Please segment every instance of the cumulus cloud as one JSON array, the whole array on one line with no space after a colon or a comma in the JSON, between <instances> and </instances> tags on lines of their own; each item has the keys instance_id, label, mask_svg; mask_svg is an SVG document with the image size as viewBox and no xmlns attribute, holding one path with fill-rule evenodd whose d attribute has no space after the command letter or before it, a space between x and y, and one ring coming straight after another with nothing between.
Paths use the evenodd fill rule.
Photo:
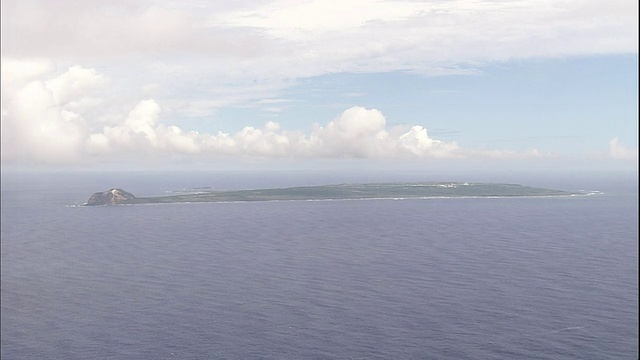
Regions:
<instances>
[{"instance_id":1,"label":"cumulus cloud","mask_svg":"<svg viewBox=\"0 0 640 360\"><path fill-rule=\"evenodd\" d=\"M248 126L233 134L222 132L215 134L201 134L195 131L185 132L177 126L167 126L158 122L160 107L154 100L143 100L134 108L119 126L105 126L102 132L90 135L87 144L88 153L96 155L106 155L134 151L140 154L201 154L205 156L228 155L267 157L310 158L384 158L407 157L457 157L458 145L454 142L447 143L428 137L427 130L420 126L413 126L406 133L397 128L389 131L386 126L386 119L379 110L360 107L351 107L323 126L317 125L307 134L301 131L282 130L279 124L272 121L268 122L261 128Z\"/></svg>"},{"instance_id":2,"label":"cumulus cloud","mask_svg":"<svg viewBox=\"0 0 640 360\"><path fill-rule=\"evenodd\" d=\"M74 66L57 75L49 62L36 60L31 62L4 62L2 85L2 163L74 163L101 160L110 161L152 158L161 159L177 156L190 157L199 161L214 160L221 156L293 158L442 159L525 159L549 157L534 149L524 152L504 150L483 150L462 148L454 141L445 141L431 137L425 125L388 126L386 118L381 111L357 106L350 107L324 124L315 124L307 131L282 129L277 122L269 121L262 127L247 126L234 133L220 132L213 134L184 130L163 116L164 110L155 99L140 100L123 114L111 114L107 121L96 115L104 109L104 100L99 97L101 89L110 83L109 79L94 69ZM610 143L609 153L612 158L625 159L637 157L638 150L627 149L614 138Z\"/></svg>"},{"instance_id":3,"label":"cumulus cloud","mask_svg":"<svg viewBox=\"0 0 640 360\"><path fill-rule=\"evenodd\" d=\"M90 134L86 144L86 149L89 154L98 155L141 153L148 155L172 153L193 154L201 152L201 141L198 132L184 132L177 126L166 126L158 121L161 109L158 103L153 98L139 102L128 114L120 124L112 126L104 126L102 133Z\"/></svg>"},{"instance_id":4,"label":"cumulus cloud","mask_svg":"<svg viewBox=\"0 0 640 360\"><path fill-rule=\"evenodd\" d=\"M108 79L94 69L87 69L80 66L72 66L64 73L45 82L45 86L50 89L53 96L53 99L56 105L67 104L74 100L86 98L86 94L96 88L102 87L108 83Z\"/></svg>"},{"instance_id":5,"label":"cumulus cloud","mask_svg":"<svg viewBox=\"0 0 640 360\"><path fill-rule=\"evenodd\" d=\"M101 103L100 99L92 98L92 93L109 83L109 79L92 69L75 66L56 76L49 63L36 61L31 63L6 63L3 69L8 75L2 82L2 162L67 163L96 158L151 156L158 157L176 154L208 156L227 155L258 156L262 157L323 158L457 157L459 149L455 142L445 142L430 138L426 129L419 125L404 129L397 127L388 129L384 115L378 110L352 106L324 125L316 125L308 132L283 130L277 122L268 122L261 128L248 126L235 133L202 134L195 131L185 131L179 127L161 121L162 107L153 99L142 100L119 119L106 124L90 116Z\"/></svg>"},{"instance_id":6,"label":"cumulus cloud","mask_svg":"<svg viewBox=\"0 0 640 360\"><path fill-rule=\"evenodd\" d=\"M335 2L317 0L291 1L287 0L223 2L185 2L172 0L148 1L142 0L86 1L2 0L2 54L16 59L45 58L67 66L78 62L102 69L107 68L115 83L114 92L138 98L132 88L136 86L145 87L146 97L161 98L163 105L177 115L194 118L209 116L223 106L252 103L255 99L278 97L278 92L296 83L296 79L346 72L375 72L398 71L432 75L477 73L483 63L513 59L610 54L638 53L638 2L628 0L604 2L595 0L558 2L553 0L471 1L354 0ZM17 77L34 76L50 70L51 62L32 63L21 67ZM67 80L61 78L47 85L54 88L64 81L76 81L77 91L66 87L66 94L56 90L56 102L64 102L82 87L71 71ZM282 106L270 106L263 110L276 114ZM12 72L5 77L3 58L3 83L11 82ZM139 84L130 84L134 77Z\"/></svg>"},{"instance_id":7,"label":"cumulus cloud","mask_svg":"<svg viewBox=\"0 0 640 360\"><path fill-rule=\"evenodd\" d=\"M34 79L37 79L53 71L54 67L52 62L45 59L22 59L20 60L8 58L3 58L2 61L1 71L2 79L2 86L8 90L14 87Z\"/></svg>"},{"instance_id":8,"label":"cumulus cloud","mask_svg":"<svg viewBox=\"0 0 640 360\"><path fill-rule=\"evenodd\" d=\"M94 70L73 67L61 75L47 79L43 79L54 67L46 61L3 61L2 72L2 159L12 159L36 162L67 162L77 160L81 154L84 140L89 130L82 114L78 112L79 104L83 100L87 100L92 91L106 84L106 78Z\"/></svg>"}]
</instances>

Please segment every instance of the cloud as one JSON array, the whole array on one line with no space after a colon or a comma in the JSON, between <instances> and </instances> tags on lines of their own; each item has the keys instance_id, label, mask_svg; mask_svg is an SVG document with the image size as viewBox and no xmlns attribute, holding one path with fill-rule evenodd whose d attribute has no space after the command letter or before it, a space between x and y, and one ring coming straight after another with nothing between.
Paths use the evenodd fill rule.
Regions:
<instances>
[{"instance_id":1,"label":"cloud","mask_svg":"<svg viewBox=\"0 0 640 360\"><path fill-rule=\"evenodd\" d=\"M56 2L32 0L28 1L6 0L2 4L3 53L9 53L13 56L30 57L50 57L55 58L72 56L78 58L92 58L117 57L123 55L150 54L154 55L186 51L217 56L247 56L259 49L258 42L251 38L260 38L259 33L247 33L205 26L206 19L197 7L188 9L174 6L168 1L151 4L145 1L62 1Z\"/></svg>"},{"instance_id":2,"label":"cloud","mask_svg":"<svg viewBox=\"0 0 640 360\"><path fill-rule=\"evenodd\" d=\"M105 77L99 74L95 70L73 67L61 75L46 80L41 78L48 76L53 67L48 61L35 61L19 62L8 60L2 62L2 160L9 159L48 163L53 162L63 163L76 161L81 155L83 142L89 130L81 111L86 104L92 91L105 85L107 81Z\"/></svg>"},{"instance_id":3,"label":"cloud","mask_svg":"<svg viewBox=\"0 0 640 360\"><path fill-rule=\"evenodd\" d=\"M81 2L33 0L28 1L6 0L2 10L3 53L15 57L73 58L79 60L137 58L143 64L154 63L174 68L188 60L194 62L183 69L192 76L207 71L240 84L247 79L280 79L306 77L339 72L413 71L428 74L469 73L478 62L537 57L548 57L619 53L638 53L638 3L634 1L603 2L595 0L572 2L522 0L514 1L466 1L462 0L425 2L394 0L353 0L328 3L322 0L292 1L288 0L228 2L215 3L162 1L150 3L143 1L104 1L90 0Z\"/></svg>"},{"instance_id":4,"label":"cloud","mask_svg":"<svg viewBox=\"0 0 640 360\"><path fill-rule=\"evenodd\" d=\"M262 129L248 126L233 134L221 132L215 135L184 130L174 125L168 125L161 121L162 107L153 99L141 100L127 113L120 116L113 114L107 122L95 115L105 108L103 100L93 97L94 93L108 85L110 80L93 69L73 66L57 76L50 63L38 61L30 62L7 62L3 69L9 75L2 81L2 162L57 163L71 163L91 160L144 157L160 158L175 155L198 155L202 159L225 155L301 158L338 158L457 157L459 149L455 142L445 142L430 138L425 128L417 125L404 129L397 127L388 130L385 116L378 110L359 107L351 107L324 125L314 125L310 132L282 130L277 122L268 122Z\"/></svg>"},{"instance_id":5,"label":"cloud","mask_svg":"<svg viewBox=\"0 0 640 360\"><path fill-rule=\"evenodd\" d=\"M95 133L90 135L86 144L88 153L94 155L107 155L111 154L122 155L129 155L133 153L140 153L148 155L172 153L193 154L201 151L199 143L199 134L195 132L184 133L178 126L168 126L158 123L158 119L161 109L157 102L151 98L140 102L128 114L121 124L114 126L104 126L102 133Z\"/></svg>"},{"instance_id":6,"label":"cloud","mask_svg":"<svg viewBox=\"0 0 640 360\"><path fill-rule=\"evenodd\" d=\"M315 124L307 131L282 129L278 123L269 120L262 128L247 126L234 133L220 132L213 134L185 130L172 124L159 102L151 98L139 101L126 111L104 115L105 110L114 108L102 95L102 90L110 85L110 79L91 68L72 66L57 76L54 67L47 61L15 62L10 61L3 62L1 131L2 137L2 163L65 164L107 161L156 159L163 160L178 157L200 161L213 161L225 156L305 159L334 158L399 159L468 159L533 159L554 157L534 149L523 152L495 149L470 149L459 146L457 142L433 138L423 124L388 127L386 118L381 111L357 106L350 107L324 124ZM615 138L609 143L609 157L616 159L637 159L639 151L626 148ZM268 100L265 104L281 102Z\"/></svg>"},{"instance_id":7,"label":"cloud","mask_svg":"<svg viewBox=\"0 0 640 360\"><path fill-rule=\"evenodd\" d=\"M281 130L276 122L268 122L263 129L247 127L234 134L220 133L215 135L186 132L174 125L166 125L160 121L161 107L154 99L141 100L128 113L112 123L105 124L90 116L103 103L98 100L90 101L92 93L108 84L109 80L95 70L74 66L56 76L51 65L46 62L36 61L27 63L6 61L3 70L7 76L2 83L2 162L19 161L37 163L71 163L92 157L96 158L148 156L160 157L175 154L235 155L291 157L370 157L399 155L399 149L410 149L424 142L425 138L406 133L397 139L392 139L385 128L385 118L379 111L355 107L349 109L325 126L317 126L308 136L301 132ZM405 139L413 135L413 142Z\"/></svg>"},{"instance_id":8,"label":"cloud","mask_svg":"<svg viewBox=\"0 0 640 360\"><path fill-rule=\"evenodd\" d=\"M617 137L610 140L608 150L608 155L611 159L622 160L627 160L638 161L638 148L632 149L627 147L619 142L619 140Z\"/></svg>"},{"instance_id":9,"label":"cloud","mask_svg":"<svg viewBox=\"0 0 640 360\"><path fill-rule=\"evenodd\" d=\"M195 131L186 132L174 125L167 125L160 121L162 108L154 99L142 100L115 124L100 125L99 121L85 117L74 105L85 102L88 93L109 81L94 70L73 66L62 74L45 80L33 80L30 72L25 72L22 83L8 93L2 109L2 148L3 162L68 163L96 160L110 160L153 157L198 156L201 161L227 155L261 157L320 158L460 158L470 154L453 142L446 142L431 138L423 125L387 128L385 116L378 110L355 106L347 109L334 119L322 126L316 124L310 132L282 130L277 122L268 122L261 128L248 126L235 133L201 134ZM101 102L87 102L97 107Z\"/></svg>"},{"instance_id":10,"label":"cloud","mask_svg":"<svg viewBox=\"0 0 640 360\"><path fill-rule=\"evenodd\" d=\"M337 60L343 60L342 66L349 67L349 63L359 66L406 68L427 71L431 67L438 68L446 64L509 59L513 58L593 54L615 52L637 52L637 2L621 0L606 6L596 1L567 2L522 0L509 2L469 1L424 2L406 1L377 1L355 0L329 3L321 0L294 2L287 0L277 0L255 6L248 10L222 12L214 16L215 22L233 28L255 29L269 35L277 43L294 45L295 52L307 60L328 60L328 66L335 66Z\"/></svg>"},{"instance_id":11,"label":"cloud","mask_svg":"<svg viewBox=\"0 0 640 360\"><path fill-rule=\"evenodd\" d=\"M80 66L71 66L66 72L59 76L45 82L45 86L50 89L54 97L54 101L57 105L70 103L72 100L86 97L86 94L96 88L102 87L108 84L108 79L94 69L87 69Z\"/></svg>"},{"instance_id":12,"label":"cloud","mask_svg":"<svg viewBox=\"0 0 640 360\"><path fill-rule=\"evenodd\" d=\"M152 99L139 102L119 126L105 126L102 132L90 135L87 144L88 154L99 155L122 154L134 152L140 155L200 154L205 157L214 157L224 155L267 157L306 158L376 158L457 157L458 146L455 142L447 143L429 138L427 130L420 126L414 126L404 133L398 128L387 131L386 120L381 111L359 107L351 107L324 126L317 125L307 134L301 131L282 130L278 123L270 121L261 128L248 126L233 134L222 132L214 135L195 132L185 132L173 125L167 126L158 122L160 106Z\"/></svg>"},{"instance_id":13,"label":"cloud","mask_svg":"<svg viewBox=\"0 0 640 360\"><path fill-rule=\"evenodd\" d=\"M114 95L136 99L140 96L132 89L145 87L145 96L161 100L165 110L177 117L206 118L222 107L252 104L259 98L278 98L282 90L295 85L297 80L329 74L398 71L428 75L477 74L482 64L513 59L631 53L638 52L638 2L624 0L604 3L594 0L570 2L522 0L512 1L468 1L352 0L329 3L321 0L292 1L288 0L221 2L185 2L166 0L149 2L145 0L86 1L2 0L2 23L3 84L13 81L4 75L6 57L28 62L33 58L47 59L41 66L88 64L87 68L108 69ZM31 76L50 70L31 62L28 70L26 64L20 71L32 71ZM277 113L284 106L270 106L264 112ZM78 95L57 93L61 97Z\"/></svg>"},{"instance_id":14,"label":"cloud","mask_svg":"<svg viewBox=\"0 0 640 360\"><path fill-rule=\"evenodd\" d=\"M1 74L2 76L2 85L8 90L25 82L40 78L44 75L52 72L54 69L53 63L45 59L25 59L19 60L8 58L2 58Z\"/></svg>"}]
</instances>

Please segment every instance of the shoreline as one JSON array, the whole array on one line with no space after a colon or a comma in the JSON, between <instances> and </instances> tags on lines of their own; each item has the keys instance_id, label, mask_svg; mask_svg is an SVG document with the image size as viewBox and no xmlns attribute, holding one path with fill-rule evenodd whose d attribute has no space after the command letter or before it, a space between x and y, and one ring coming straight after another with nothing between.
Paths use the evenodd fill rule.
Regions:
<instances>
[{"instance_id":1,"label":"shoreline","mask_svg":"<svg viewBox=\"0 0 640 360\"><path fill-rule=\"evenodd\" d=\"M429 182L427 183L385 183L328 185L262 189L232 190L202 191L191 193L187 193L146 197L137 197L121 189L115 188L102 192L94 193L90 199L81 206L101 206L179 203L207 203L273 201L329 201L352 200L396 200L419 199L460 198L502 198L525 197L560 197L587 196L601 193L597 191L566 191L532 187L514 184L439 182Z\"/></svg>"}]
</instances>

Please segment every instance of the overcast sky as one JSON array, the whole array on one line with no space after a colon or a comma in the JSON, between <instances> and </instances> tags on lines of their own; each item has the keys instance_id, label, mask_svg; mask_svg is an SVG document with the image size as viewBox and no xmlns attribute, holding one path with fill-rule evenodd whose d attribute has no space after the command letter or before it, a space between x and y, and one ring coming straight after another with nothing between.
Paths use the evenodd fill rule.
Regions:
<instances>
[{"instance_id":1,"label":"overcast sky","mask_svg":"<svg viewBox=\"0 0 640 360\"><path fill-rule=\"evenodd\" d=\"M272 164L403 163L438 167L473 166L500 169L518 164L545 170L576 164L589 169L638 169L638 1L559 1L555 0L471 1L362 0L322 1L188 1L2 0L2 166L53 167L113 166L122 162L133 168L149 166L215 166L219 164Z\"/></svg>"}]
</instances>

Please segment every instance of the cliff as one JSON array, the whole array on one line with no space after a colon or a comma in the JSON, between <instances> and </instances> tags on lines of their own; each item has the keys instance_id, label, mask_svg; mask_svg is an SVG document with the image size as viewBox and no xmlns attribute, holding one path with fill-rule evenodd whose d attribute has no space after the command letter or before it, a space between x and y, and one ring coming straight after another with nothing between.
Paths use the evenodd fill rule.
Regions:
<instances>
[{"instance_id":1,"label":"cliff","mask_svg":"<svg viewBox=\"0 0 640 360\"><path fill-rule=\"evenodd\" d=\"M136 199L134 195L121 189L117 188L115 188L102 192L97 192L92 195L89 199L85 205L115 205L120 204L132 199Z\"/></svg>"}]
</instances>

